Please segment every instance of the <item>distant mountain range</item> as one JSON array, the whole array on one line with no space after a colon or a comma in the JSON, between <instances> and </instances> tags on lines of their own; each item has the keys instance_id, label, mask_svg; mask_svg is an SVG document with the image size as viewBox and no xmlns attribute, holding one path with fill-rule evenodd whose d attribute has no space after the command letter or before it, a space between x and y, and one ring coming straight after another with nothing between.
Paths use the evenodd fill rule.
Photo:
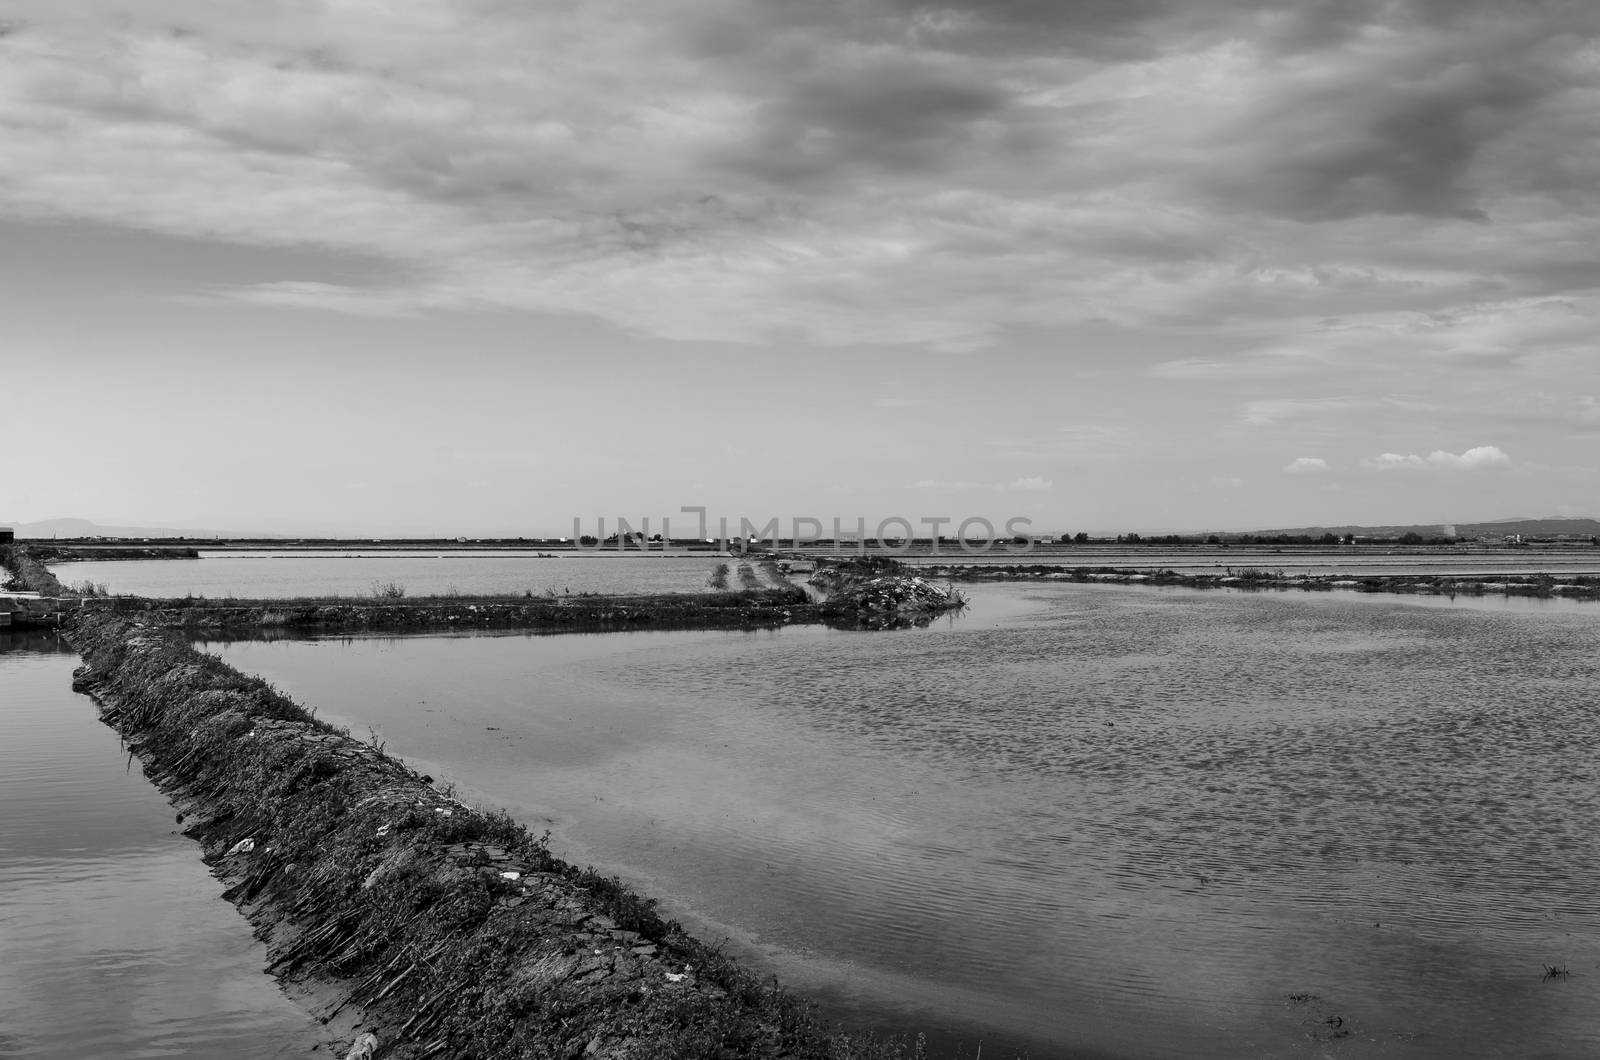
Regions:
<instances>
[{"instance_id":1,"label":"distant mountain range","mask_svg":"<svg viewBox=\"0 0 1600 1060\"><path fill-rule=\"evenodd\" d=\"M1580 537L1600 536L1600 519L1550 517L1545 518L1519 518L1473 523L1372 526L1351 525L1307 527L1292 529L1255 531L1263 535L1299 535L1320 536L1331 533L1340 536L1351 534L1361 537L1397 537L1412 532L1427 536L1454 536L1463 538L1502 537L1509 535L1536 536L1566 535Z\"/></svg>"},{"instance_id":2,"label":"distant mountain range","mask_svg":"<svg viewBox=\"0 0 1600 1060\"><path fill-rule=\"evenodd\" d=\"M88 520L76 518L55 518L32 523L11 523L0 519L0 527L8 527L14 530L17 537L38 539L55 538L116 537L141 538L208 538L236 536L253 538L282 536L284 535L234 534L205 530L101 525Z\"/></svg>"}]
</instances>

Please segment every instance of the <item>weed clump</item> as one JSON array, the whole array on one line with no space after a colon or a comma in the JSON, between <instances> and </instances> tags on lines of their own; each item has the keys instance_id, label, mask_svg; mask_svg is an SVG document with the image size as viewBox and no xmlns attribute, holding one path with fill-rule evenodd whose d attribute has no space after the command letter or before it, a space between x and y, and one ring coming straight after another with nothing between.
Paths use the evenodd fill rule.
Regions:
<instances>
[{"instance_id":1,"label":"weed clump","mask_svg":"<svg viewBox=\"0 0 1600 1060\"><path fill-rule=\"evenodd\" d=\"M62 585L52 572L32 555L27 547L16 544L0 546L0 565L9 573L8 588L37 593L46 597L58 597L75 595Z\"/></svg>"},{"instance_id":2,"label":"weed clump","mask_svg":"<svg viewBox=\"0 0 1600 1060\"><path fill-rule=\"evenodd\" d=\"M1237 569L1229 566L1226 570L1226 576L1245 583L1268 583L1282 581L1285 573L1282 568L1271 570L1255 567L1245 567Z\"/></svg>"}]
</instances>

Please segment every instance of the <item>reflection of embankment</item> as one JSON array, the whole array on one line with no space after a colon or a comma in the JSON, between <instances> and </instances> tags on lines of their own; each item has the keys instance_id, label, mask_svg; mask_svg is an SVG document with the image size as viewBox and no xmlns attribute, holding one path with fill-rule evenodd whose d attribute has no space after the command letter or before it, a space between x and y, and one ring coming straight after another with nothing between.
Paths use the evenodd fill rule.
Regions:
<instances>
[{"instance_id":1,"label":"reflection of embankment","mask_svg":"<svg viewBox=\"0 0 1600 1060\"><path fill-rule=\"evenodd\" d=\"M85 658L74 685L93 696L153 779L178 804L186 830L268 944L275 974L321 992L332 1010L357 1014L385 1057L747 1057L884 1058L911 1055L902 1045L827 1033L806 1003L749 973L656 915L652 904L611 879L565 864L510 817L465 806L378 748L323 724L272 688L189 646L181 634L129 617L104 614L77 618L68 634Z\"/></svg>"}]
</instances>

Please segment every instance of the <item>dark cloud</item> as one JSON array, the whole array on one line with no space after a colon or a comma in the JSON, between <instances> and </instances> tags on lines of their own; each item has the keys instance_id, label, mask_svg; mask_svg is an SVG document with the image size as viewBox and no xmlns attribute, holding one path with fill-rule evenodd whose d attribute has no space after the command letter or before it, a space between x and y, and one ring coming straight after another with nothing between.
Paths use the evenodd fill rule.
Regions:
<instances>
[{"instance_id":1,"label":"dark cloud","mask_svg":"<svg viewBox=\"0 0 1600 1060\"><path fill-rule=\"evenodd\" d=\"M721 8L693 25L689 32L707 58L727 58L802 41L888 45L974 56L1060 54L1131 58L1151 53L1160 45L1151 32L1154 24L1170 19L1184 5L1171 0L957 0L947 3L929 3L922 0L763 0L729 11Z\"/></svg>"},{"instance_id":2,"label":"dark cloud","mask_svg":"<svg viewBox=\"0 0 1600 1060\"><path fill-rule=\"evenodd\" d=\"M1584 17L1583 5L1563 0L1532 0L1512 5L1499 0L1301 0L1293 5L1250 0L1227 5L1250 19L1253 39L1267 51L1292 56L1345 47L1374 29L1424 38L1431 34L1457 32L1470 29L1476 32L1496 32L1535 25L1547 28L1580 22Z\"/></svg>"},{"instance_id":3,"label":"dark cloud","mask_svg":"<svg viewBox=\"0 0 1600 1060\"><path fill-rule=\"evenodd\" d=\"M992 179L1015 186L1021 174L1052 179L1037 159L1053 155L1056 174L1101 164L1078 154L1079 121L1069 108L1030 107L1025 96L1044 76L1059 86L1130 62L1192 54L1231 41L1256 58L1253 93L1219 102L1218 113L1238 116L1217 141L1192 152L1174 178L1235 209L1316 222L1378 214L1483 219L1487 189L1475 168L1485 147L1525 129L1543 103L1571 87L1571 56L1600 26L1600 5L1557 0L1508 5L1492 0L1222 0L826 0L810 3L766 0L685 23L693 52L706 66L706 76L756 100L752 125L728 154L735 169L782 185L811 185L878 171L959 179L969 162L986 154ZM1542 143L1532 153L1555 167L1563 151ZM1151 143L1147 165L1160 165L1164 143ZM1588 169L1563 179L1581 194Z\"/></svg>"},{"instance_id":4,"label":"dark cloud","mask_svg":"<svg viewBox=\"0 0 1600 1060\"><path fill-rule=\"evenodd\" d=\"M910 23L914 39L926 46L967 54L1020 56L1041 54L1089 56L1104 59L1136 59L1155 54L1162 46L1158 28L1184 6L1167 0L963 0L947 3L927 3L914 0L890 0L889 6Z\"/></svg>"},{"instance_id":5,"label":"dark cloud","mask_svg":"<svg viewBox=\"0 0 1600 1060\"><path fill-rule=\"evenodd\" d=\"M1527 0L1513 5L1500 0L1201 0L808 0L760 0L731 9L720 7L691 23L691 33L709 59L764 51L772 42L827 41L877 45L890 44L975 57L1089 57L1107 61L1137 60L1229 39L1248 41L1273 53L1297 54L1341 47L1377 28L1405 33L1454 31L1470 25L1575 26L1593 19L1588 0Z\"/></svg>"},{"instance_id":6,"label":"dark cloud","mask_svg":"<svg viewBox=\"0 0 1600 1060\"><path fill-rule=\"evenodd\" d=\"M1552 111L1571 91L1593 87L1593 76L1575 56L1591 38L1595 17L1587 12L1541 21L1531 9L1566 5L1532 5L1509 16L1491 4L1415 2L1390 9L1389 39L1381 44L1327 52L1314 59L1313 73L1300 77L1292 58L1278 72L1281 80L1278 94L1244 111L1216 147L1216 163L1204 182L1213 194L1234 207L1307 221L1329 221L1370 214L1488 220L1494 199L1514 182L1523 193L1559 183L1573 130ZM1513 171L1485 164L1486 155L1511 138L1521 139L1524 150ZM1332 15L1316 31L1328 31Z\"/></svg>"},{"instance_id":7,"label":"dark cloud","mask_svg":"<svg viewBox=\"0 0 1600 1060\"><path fill-rule=\"evenodd\" d=\"M871 172L930 173L961 165L962 156L983 144L986 122L1004 125L1010 102L1007 92L988 84L954 75L925 62L899 61L809 74L757 110L755 134L729 155L734 166L781 183L809 183L825 177Z\"/></svg>"},{"instance_id":8,"label":"dark cloud","mask_svg":"<svg viewBox=\"0 0 1600 1060\"><path fill-rule=\"evenodd\" d=\"M1471 179L1472 164L1484 143L1515 125L1546 93L1546 87L1511 73L1456 69L1419 83L1366 86L1340 85L1299 96L1250 121L1244 130L1251 143L1218 145L1220 151L1236 151L1218 194L1236 205L1303 220L1333 220L1369 214L1397 214L1482 219L1481 191ZM1240 161L1252 166L1254 173L1238 173Z\"/></svg>"}]
</instances>

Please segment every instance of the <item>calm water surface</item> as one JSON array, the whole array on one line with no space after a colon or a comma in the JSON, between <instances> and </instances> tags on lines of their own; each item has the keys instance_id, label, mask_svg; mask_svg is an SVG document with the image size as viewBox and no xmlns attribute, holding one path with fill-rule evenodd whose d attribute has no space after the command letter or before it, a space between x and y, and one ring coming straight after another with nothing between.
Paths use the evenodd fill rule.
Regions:
<instances>
[{"instance_id":1,"label":"calm water surface","mask_svg":"<svg viewBox=\"0 0 1600 1060\"><path fill-rule=\"evenodd\" d=\"M304 596L373 596L375 584L398 584L411 596L459 592L463 594L705 592L711 569L728 558L711 555L624 555L603 551L542 555L536 552L482 551L441 552L377 551L312 554L301 552L202 552L199 560L88 561L53 563L50 568L65 585L90 581L103 584L113 593L176 598L184 595L274 599ZM736 576L730 587L739 588Z\"/></svg>"},{"instance_id":2,"label":"calm water surface","mask_svg":"<svg viewBox=\"0 0 1600 1060\"><path fill-rule=\"evenodd\" d=\"M217 649L335 719L379 738L483 800L512 807L570 857L623 873L702 934L720 937L826 1002L830 1013L892 1029L931 1028L946 1055L984 1043L984 1055L1176 1057L1586 1057L1600 1055L1600 840L1600 608L1574 603L1310 594L1248 594L1066 585L976 587L973 614L917 632L870 634L818 631L429 638L235 644ZM1566 966L1571 977L1544 980L1544 965Z\"/></svg>"},{"instance_id":3,"label":"calm water surface","mask_svg":"<svg viewBox=\"0 0 1600 1060\"><path fill-rule=\"evenodd\" d=\"M206 870L192 841L174 833L174 811L122 751L116 733L99 723L93 703L70 690L71 672L78 658L52 638L0 634L0 981L0 1057L22 1060L183 1057L306 1057L321 1039L312 1021L264 974L265 954L245 921L219 896L222 889Z\"/></svg>"}]
</instances>

